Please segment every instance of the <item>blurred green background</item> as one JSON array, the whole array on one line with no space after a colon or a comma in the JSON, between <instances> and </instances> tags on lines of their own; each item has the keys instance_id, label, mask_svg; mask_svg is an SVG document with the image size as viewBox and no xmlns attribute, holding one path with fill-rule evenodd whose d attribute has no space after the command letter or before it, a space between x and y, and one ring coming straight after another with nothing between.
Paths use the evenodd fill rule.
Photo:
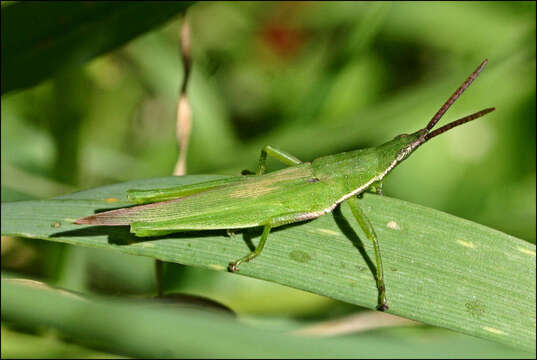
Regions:
<instances>
[{"instance_id":1,"label":"blurred green background","mask_svg":"<svg viewBox=\"0 0 537 360\"><path fill-rule=\"evenodd\" d=\"M422 128L448 97L485 57L490 60L483 73L447 113L441 124L493 105L496 112L430 142L389 175L384 185L384 194L454 214L535 243L536 223L536 120L535 2L424 3L206 2L189 6L193 68L188 91L194 117L187 166L189 174L237 174L243 169L254 169L262 146L269 143L307 161L326 154L377 145L397 135ZM32 29L31 22L5 25L6 8L21 5L2 2L2 78L23 79L33 70L50 66L50 71L11 88L2 83L1 131L2 201L44 198L121 181L171 175L177 158L176 125L176 102L183 75L177 37L182 22L178 9L171 9L152 24L143 24L136 12L113 23L119 28L138 28L139 35L126 44L107 52L99 37L109 40L117 33L104 30L90 38L73 30L73 38L81 44L76 55L56 52L47 55L53 65L29 61L30 67L6 66L4 43ZM33 278L72 290L95 294L150 295L155 293L154 264L150 259L27 239L2 238L2 273ZM205 296L221 303L260 326L288 323L308 324L358 311L356 307L272 283L167 263L164 269L164 286L167 291ZM33 346L39 356L87 356L94 353L22 334L2 327L2 335L9 334L13 347L2 337L2 356L19 356ZM406 337L418 336L415 329L375 330L378 336ZM95 14L89 6L81 10L76 21L82 23ZM50 16L60 15L62 5L50 4ZM451 335L446 330L430 329L436 334ZM278 162L269 162L269 168L280 169ZM485 349L492 343L474 340ZM53 64L65 60L57 69Z\"/></svg>"}]
</instances>

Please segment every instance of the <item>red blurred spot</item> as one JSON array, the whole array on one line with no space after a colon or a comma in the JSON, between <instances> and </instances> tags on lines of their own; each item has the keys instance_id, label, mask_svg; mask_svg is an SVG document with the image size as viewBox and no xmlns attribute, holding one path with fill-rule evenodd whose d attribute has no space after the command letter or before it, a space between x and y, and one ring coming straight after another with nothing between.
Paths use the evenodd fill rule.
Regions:
<instances>
[{"instance_id":1,"label":"red blurred spot","mask_svg":"<svg viewBox=\"0 0 537 360\"><path fill-rule=\"evenodd\" d=\"M281 56L288 57L293 56L299 48L302 42L302 38L299 31L284 24L271 23L267 23L262 30L262 40L276 53Z\"/></svg>"}]
</instances>

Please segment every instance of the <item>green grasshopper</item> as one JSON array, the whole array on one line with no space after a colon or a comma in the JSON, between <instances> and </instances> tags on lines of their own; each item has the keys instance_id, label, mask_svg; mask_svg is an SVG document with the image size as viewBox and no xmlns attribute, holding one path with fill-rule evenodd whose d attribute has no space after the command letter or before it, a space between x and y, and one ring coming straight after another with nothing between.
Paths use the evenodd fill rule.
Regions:
<instances>
[{"instance_id":1,"label":"green grasshopper","mask_svg":"<svg viewBox=\"0 0 537 360\"><path fill-rule=\"evenodd\" d=\"M158 236L180 231L219 229L231 230L264 226L260 241L253 252L228 264L228 271L237 272L241 263L250 261L261 253L272 228L292 223L313 219L330 212L339 204L346 201L358 223L368 238L373 242L376 260L376 280L378 291L378 302L377 309L383 311L388 309L379 244L373 226L360 207L357 195L369 190L382 195L382 179L420 146L432 138L452 128L480 117L496 109L488 108L454 121L431 132L431 130L447 110L481 72L487 63L486 58L443 105L424 128L411 134L403 134L377 147L363 149L320 157L310 162L304 162L285 152L270 146L263 147L255 175L249 174L211 181L163 189L141 190L131 190L127 191L129 200L143 205L103 212L76 220L75 224L105 225L109 226L130 225L130 231L139 237ZM281 170L265 174L267 155L290 166Z\"/></svg>"}]
</instances>

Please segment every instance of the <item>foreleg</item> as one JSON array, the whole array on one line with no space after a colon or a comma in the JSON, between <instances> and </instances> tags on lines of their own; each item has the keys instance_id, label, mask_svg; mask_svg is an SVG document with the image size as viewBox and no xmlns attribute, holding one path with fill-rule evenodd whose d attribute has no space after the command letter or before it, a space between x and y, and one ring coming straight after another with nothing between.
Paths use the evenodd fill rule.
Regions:
<instances>
[{"instance_id":1,"label":"foreleg","mask_svg":"<svg viewBox=\"0 0 537 360\"><path fill-rule=\"evenodd\" d=\"M290 166L297 165L303 163L299 159L288 153L281 150L275 148L269 145L267 145L262 149L260 158L258 164L256 175L262 175L266 168L266 160L268 155L281 162L285 164Z\"/></svg>"}]
</instances>

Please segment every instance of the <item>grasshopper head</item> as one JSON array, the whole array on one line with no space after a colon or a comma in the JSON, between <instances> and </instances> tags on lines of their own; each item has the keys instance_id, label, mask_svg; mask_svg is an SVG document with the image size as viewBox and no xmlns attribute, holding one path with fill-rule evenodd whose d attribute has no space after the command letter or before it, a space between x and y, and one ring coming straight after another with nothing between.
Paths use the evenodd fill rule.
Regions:
<instances>
[{"instance_id":1,"label":"grasshopper head","mask_svg":"<svg viewBox=\"0 0 537 360\"><path fill-rule=\"evenodd\" d=\"M432 138L437 136L455 127L483 116L486 114L495 110L495 108L488 108L454 121L435 130L432 132L429 126L423 129L417 131L411 134L402 134L397 136L392 140L380 146L380 151L381 157L379 163L379 170L389 169L390 170L396 165L405 159L420 146Z\"/></svg>"},{"instance_id":2,"label":"grasshopper head","mask_svg":"<svg viewBox=\"0 0 537 360\"><path fill-rule=\"evenodd\" d=\"M379 166L378 171L383 173L386 169L390 170L398 163L402 161L412 153L423 141L421 140L425 137L427 133L425 129L423 129L410 134L402 134L397 136L393 139L385 143L379 147Z\"/></svg>"},{"instance_id":3,"label":"grasshopper head","mask_svg":"<svg viewBox=\"0 0 537 360\"><path fill-rule=\"evenodd\" d=\"M396 137L392 140L382 145L380 150L382 155L379 162L379 167L386 173L399 163L409 156L414 150L432 138L441 134L455 127L483 116L486 114L495 110L495 108L488 108L464 117L449 123L433 131L432 129L444 114L455 101L466 89L480 73L487 63L487 59L485 59L443 105L437 112L429 122L426 127L411 134L403 134Z\"/></svg>"},{"instance_id":4,"label":"grasshopper head","mask_svg":"<svg viewBox=\"0 0 537 360\"><path fill-rule=\"evenodd\" d=\"M395 157L398 161L402 161L412 153L417 148L432 138L437 136L455 127L483 116L495 110L495 108L487 108L449 123L433 131L431 131L432 126L428 126L409 135L408 134L404 134L397 136L391 141L398 150Z\"/></svg>"}]
</instances>

